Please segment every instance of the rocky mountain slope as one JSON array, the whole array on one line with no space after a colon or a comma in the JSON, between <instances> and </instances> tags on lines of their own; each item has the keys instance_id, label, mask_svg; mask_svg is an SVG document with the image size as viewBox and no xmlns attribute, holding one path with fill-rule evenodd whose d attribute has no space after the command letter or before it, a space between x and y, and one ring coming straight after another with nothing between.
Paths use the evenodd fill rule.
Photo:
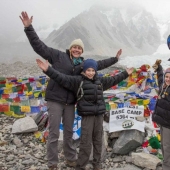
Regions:
<instances>
[{"instance_id":1,"label":"rocky mountain slope","mask_svg":"<svg viewBox=\"0 0 170 170\"><path fill-rule=\"evenodd\" d=\"M121 47L126 55L133 55L152 54L158 47L160 43L160 34L159 29L155 20L151 13L148 12L141 8L138 10L131 11L133 9L127 8L125 12L120 9L116 8L112 8L108 9L97 6L93 6L89 11L86 11L80 14L76 17L72 19L57 30L53 31L47 38L45 41L48 45L62 50L69 46L70 43L73 39L80 38L82 39L85 45L85 55L99 55L103 56L112 55Z\"/></svg>"}]
</instances>

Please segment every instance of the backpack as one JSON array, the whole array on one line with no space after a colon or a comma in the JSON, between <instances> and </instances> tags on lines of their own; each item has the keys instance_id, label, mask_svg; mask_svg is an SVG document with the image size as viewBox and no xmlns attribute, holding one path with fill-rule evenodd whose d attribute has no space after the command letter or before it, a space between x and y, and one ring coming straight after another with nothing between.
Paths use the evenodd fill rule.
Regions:
<instances>
[{"instance_id":1,"label":"backpack","mask_svg":"<svg viewBox=\"0 0 170 170\"><path fill-rule=\"evenodd\" d=\"M77 98L77 102L78 101L83 97L84 93L82 86L83 84L83 80L82 80L77 91L77 96L76 94ZM103 87L101 83L102 88L103 90ZM80 93L80 94L79 95L79 93Z\"/></svg>"},{"instance_id":2,"label":"backpack","mask_svg":"<svg viewBox=\"0 0 170 170\"><path fill-rule=\"evenodd\" d=\"M34 118L34 120L38 127L38 130L42 130L47 126L48 120L48 112L41 111L41 112L37 114Z\"/></svg>"}]
</instances>

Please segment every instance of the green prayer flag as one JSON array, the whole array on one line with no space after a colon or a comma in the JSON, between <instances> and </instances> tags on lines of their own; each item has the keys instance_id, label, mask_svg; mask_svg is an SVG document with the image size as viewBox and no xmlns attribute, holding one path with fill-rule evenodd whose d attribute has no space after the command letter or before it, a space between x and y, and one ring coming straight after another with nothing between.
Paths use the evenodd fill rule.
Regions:
<instances>
[{"instance_id":1,"label":"green prayer flag","mask_svg":"<svg viewBox=\"0 0 170 170\"><path fill-rule=\"evenodd\" d=\"M110 101L115 101L119 99L120 98L114 97L110 99L112 100Z\"/></svg>"},{"instance_id":2,"label":"green prayer flag","mask_svg":"<svg viewBox=\"0 0 170 170\"><path fill-rule=\"evenodd\" d=\"M12 105L10 105L10 110L14 112L16 114L20 114L21 113L20 108L20 106Z\"/></svg>"},{"instance_id":3,"label":"green prayer flag","mask_svg":"<svg viewBox=\"0 0 170 170\"><path fill-rule=\"evenodd\" d=\"M139 100L138 103L138 105L143 105L143 100Z\"/></svg>"},{"instance_id":4,"label":"green prayer flag","mask_svg":"<svg viewBox=\"0 0 170 170\"><path fill-rule=\"evenodd\" d=\"M7 99L6 100L6 101L11 102L13 102L13 99L9 98Z\"/></svg>"},{"instance_id":5,"label":"green prayer flag","mask_svg":"<svg viewBox=\"0 0 170 170\"><path fill-rule=\"evenodd\" d=\"M28 92L32 91L32 87L31 87L30 83L26 83L26 84L28 91Z\"/></svg>"},{"instance_id":6,"label":"green prayer flag","mask_svg":"<svg viewBox=\"0 0 170 170\"><path fill-rule=\"evenodd\" d=\"M5 84L0 84L0 88L5 87Z\"/></svg>"},{"instance_id":7,"label":"green prayer flag","mask_svg":"<svg viewBox=\"0 0 170 170\"><path fill-rule=\"evenodd\" d=\"M110 103L106 103L106 109L108 112L111 108L109 104Z\"/></svg>"}]
</instances>

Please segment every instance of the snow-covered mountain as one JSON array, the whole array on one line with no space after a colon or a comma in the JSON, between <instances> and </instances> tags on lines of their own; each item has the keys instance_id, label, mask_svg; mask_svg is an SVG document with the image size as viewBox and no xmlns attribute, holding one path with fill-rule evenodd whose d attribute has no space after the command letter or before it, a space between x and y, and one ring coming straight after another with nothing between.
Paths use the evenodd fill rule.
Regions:
<instances>
[{"instance_id":1,"label":"snow-covered mountain","mask_svg":"<svg viewBox=\"0 0 170 170\"><path fill-rule=\"evenodd\" d=\"M45 41L50 46L63 50L67 47L69 47L70 42L74 39L78 38L82 39L85 45L85 55L95 55L110 56L115 54L118 49L122 48L125 55L135 55L152 54L157 49L160 44L161 40L160 31L158 26L152 14L148 12L141 8L137 10L132 11L132 9L122 10L115 8L108 9L97 6L93 6L89 11L85 11L69 21L58 29L54 31L49 35Z\"/></svg>"},{"instance_id":2,"label":"snow-covered mountain","mask_svg":"<svg viewBox=\"0 0 170 170\"><path fill-rule=\"evenodd\" d=\"M135 5L132 7L121 8L115 7L93 6L88 10L81 13L77 16L73 18L60 27L53 27L35 29L40 38L44 41L47 45L60 50L64 50L69 47L71 41L77 38L81 38L83 40L85 47L85 51L83 56L88 57L99 59L103 58L106 56L114 56L119 49L123 49L123 53L122 56L132 56L149 55L154 54L158 55L163 52L164 53L169 54L169 50L166 44L166 39L170 32L170 22L165 22L157 20L152 14L141 7ZM3 34L0 34L0 50L1 62L14 62L19 60L22 61L28 61L33 60L34 62L37 55L33 50L24 33L22 36L18 36L18 39L13 43L12 41L6 40Z\"/></svg>"}]
</instances>

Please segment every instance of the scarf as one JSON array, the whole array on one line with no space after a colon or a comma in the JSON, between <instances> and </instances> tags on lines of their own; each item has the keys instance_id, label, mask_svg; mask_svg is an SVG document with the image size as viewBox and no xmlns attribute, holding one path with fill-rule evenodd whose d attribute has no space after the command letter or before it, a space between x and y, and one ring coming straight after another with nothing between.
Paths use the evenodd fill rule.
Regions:
<instances>
[{"instance_id":1,"label":"scarf","mask_svg":"<svg viewBox=\"0 0 170 170\"><path fill-rule=\"evenodd\" d=\"M83 58L78 57L80 58L74 58L73 56L73 62L75 66L81 64L83 60L81 59Z\"/></svg>"}]
</instances>

